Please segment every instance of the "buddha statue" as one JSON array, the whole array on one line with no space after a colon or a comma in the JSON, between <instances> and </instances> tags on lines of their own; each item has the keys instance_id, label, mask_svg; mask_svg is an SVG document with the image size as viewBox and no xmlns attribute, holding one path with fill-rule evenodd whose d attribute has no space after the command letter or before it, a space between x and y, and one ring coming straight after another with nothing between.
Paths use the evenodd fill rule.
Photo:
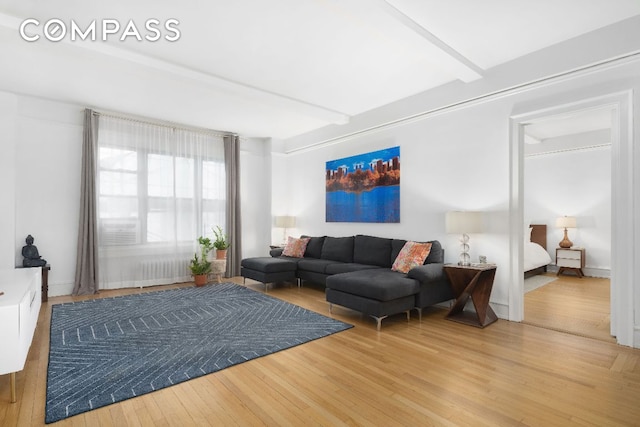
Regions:
<instances>
[{"instance_id":1,"label":"buddha statue","mask_svg":"<svg viewBox=\"0 0 640 427\"><path fill-rule=\"evenodd\" d=\"M44 266L48 263L46 260L42 259L38 252L37 246L33 245L34 239L31 235L28 235L26 239L27 245L23 246L22 250L23 262L23 267L39 267Z\"/></svg>"}]
</instances>

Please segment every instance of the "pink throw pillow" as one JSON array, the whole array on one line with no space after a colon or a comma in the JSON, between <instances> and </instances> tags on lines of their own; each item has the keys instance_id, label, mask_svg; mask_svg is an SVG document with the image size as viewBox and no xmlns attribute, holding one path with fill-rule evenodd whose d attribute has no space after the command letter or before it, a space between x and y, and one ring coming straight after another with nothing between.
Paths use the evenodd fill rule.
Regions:
<instances>
[{"instance_id":1,"label":"pink throw pillow","mask_svg":"<svg viewBox=\"0 0 640 427\"><path fill-rule=\"evenodd\" d=\"M407 241L399 253L393 264L391 270L406 273L413 268L422 265L428 256L432 245L431 243L419 243L411 241Z\"/></svg>"},{"instance_id":2,"label":"pink throw pillow","mask_svg":"<svg viewBox=\"0 0 640 427\"><path fill-rule=\"evenodd\" d=\"M308 243L310 240L310 238L296 238L289 236L285 247L282 254L284 256L299 258L303 258Z\"/></svg>"}]
</instances>

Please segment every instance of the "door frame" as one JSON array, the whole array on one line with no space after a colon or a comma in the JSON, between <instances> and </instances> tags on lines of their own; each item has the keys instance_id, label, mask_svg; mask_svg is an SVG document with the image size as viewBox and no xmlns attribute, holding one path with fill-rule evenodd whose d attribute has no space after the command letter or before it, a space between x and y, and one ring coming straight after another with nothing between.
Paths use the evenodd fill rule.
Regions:
<instances>
[{"instance_id":1,"label":"door frame","mask_svg":"<svg viewBox=\"0 0 640 427\"><path fill-rule=\"evenodd\" d=\"M510 116L510 186L509 207L510 229L510 258L509 320L521 322L524 317L523 241L524 235L524 128L529 122L549 116L555 116L588 109L607 108L612 109L611 143L612 149L612 184L611 277L611 333L621 345L634 346L633 290L634 264L633 181L633 90L627 90L561 104L550 102L545 107Z\"/></svg>"}]
</instances>

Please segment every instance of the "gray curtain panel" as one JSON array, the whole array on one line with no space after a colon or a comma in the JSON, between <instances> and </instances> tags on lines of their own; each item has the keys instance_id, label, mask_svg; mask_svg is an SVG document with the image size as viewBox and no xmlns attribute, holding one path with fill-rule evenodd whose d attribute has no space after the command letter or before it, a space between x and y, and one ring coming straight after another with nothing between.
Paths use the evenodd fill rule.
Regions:
<instances>
[{"instance_id":1,"label":"gray curtain panel","mask_svg":"<svg viewBox=\"0 0 640 427\"><path fill-rule=\"evenodd\" d=\"M82 157L80 215L78 235L76 268L73 295L84 295L98 293L99 276L98 271L97 213L96 192L96 166L98 126L98 116L93 110L85 109L84 114L83 148Z\"/></svg>"},{"instance_id":2,"label":"gray curtain panel","mask_svg":"<svg viewBox=\"0 0 640 427\"><path fill-rule=\"evenodd\" d=\"M224 139L225 165L227 185L227 200L226 223L227 232L230 239L231 245L227 254L227 263L226 276L231 277L240 275L240 268L242 255L241 246L241 223L240 200L240 163L239 137L236 135L226 135Z\"/></svg>"}]
</instances>

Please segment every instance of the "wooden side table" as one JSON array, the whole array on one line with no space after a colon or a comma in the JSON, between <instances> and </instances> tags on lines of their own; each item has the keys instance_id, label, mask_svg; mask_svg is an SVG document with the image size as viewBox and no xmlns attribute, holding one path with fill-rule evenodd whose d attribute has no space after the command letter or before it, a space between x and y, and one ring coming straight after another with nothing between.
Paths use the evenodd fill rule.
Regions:
<instances>
[{"instance_id":1,"label":"wooden side table","mask_svg":"<svg viewBox=\"0 0 640 427\"><path fill-rule=\"evenodd\" d=\"M46 263L46 265L42 267L42 284L41 289L42 293L41 300L43 302L47 302L48 300L48 273L51 269L50 265Z\"/></svg>"},{"instance_id":2,"label":"wooden side table","mask_svg":"<svg viewBox=\"0 0 640 427\"><path fill-rule=\"evenodd\" d=\"M445 265L444 270L450 282L456 296L456 300L446 316L447 319L478 327L483 328L496 321L497 317L495 313L489 304L489 301L495 276L496 266L492 265L477 267L471 266ZM464 309L470 298L476 312L466 311Z\"/></svg>"},{"instance_id":3,"label":"wooden side table","mask_svg":"<svg viewBox=\"0 0 640 427\"><path fill-rule=\"evenodd\" d=\"M559 268L556 276L558 276L568 270L575 272L580 279L584 276L583 269L585 266L585 249L583 248L571 247L573 248L556 248L556 266Z\"/></svg>"}]
</instances>

